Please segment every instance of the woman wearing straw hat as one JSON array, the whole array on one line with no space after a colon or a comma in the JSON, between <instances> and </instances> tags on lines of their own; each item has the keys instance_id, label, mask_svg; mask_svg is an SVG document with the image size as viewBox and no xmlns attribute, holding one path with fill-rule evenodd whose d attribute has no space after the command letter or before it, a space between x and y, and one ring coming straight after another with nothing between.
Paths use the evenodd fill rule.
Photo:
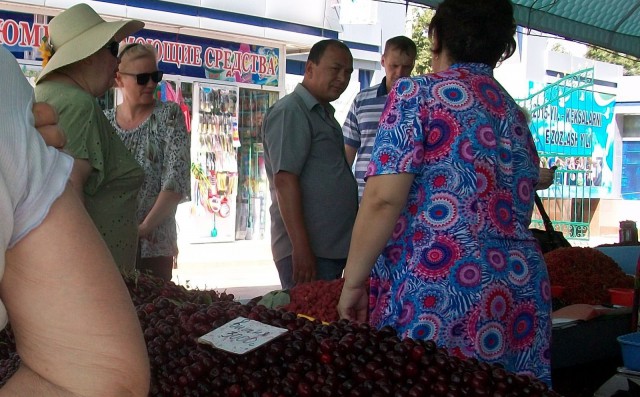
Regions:
<instances>
[{"instance_id":1,"label":"woman wearing straw hat","mask_svg":"<svg viewBox=\"0 0 640 397\"><path fill-rule=\"evenodd\" d=\"M77 4L52 19L49 25L49 38L43 41L43 69L37 78L35 91L37 100L49 103L59 113L59 124L67 134L66 152L72 155L75 159L70 181L74 189L83 200L87 210L103 237L122 273L126 274L134 270L137 246L136 197L144 176L143 171L117 135L101 109L96 98L102 95L113 85L118 65L117 55L119 42L145 25L135 20L106 22L87 4Z\"/></svg>"},{"instance_id":2,"label":"woman wearing straw hat","mask_svg":"<svg viewBox=\"0 0 640 397\"><path fill-rule=\"evenodd\" d=\"M140 253L136 267L141 273L146 271L167 281L171 281L174 262L178 252L175 216L177 206L188 195L190 187L190 149L185 120L179 105L174 102L156 101L156 89L162 78L162 72L158 70L156 49L150 44L130 43L124 46L119 54L120 64L115 83L123 95L123 101L117 108L106 112L107 117L122 140L145 171L145 178L138 196L137 218L139 223Z\"/></svg>"}]
</instances>

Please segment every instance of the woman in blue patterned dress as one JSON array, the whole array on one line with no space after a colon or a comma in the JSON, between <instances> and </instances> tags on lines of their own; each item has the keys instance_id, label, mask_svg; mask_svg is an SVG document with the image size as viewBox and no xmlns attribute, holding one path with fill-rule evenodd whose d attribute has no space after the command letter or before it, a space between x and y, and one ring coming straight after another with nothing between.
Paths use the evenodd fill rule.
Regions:
<instances>
[{"instance_id":1,"label":"woman in blue patterned dress","mask_svg":"<svg viewBox=\"0 0 640 397\"><path fill-rule=\"evenodd\" d=\"M368 322L379 328L389 324L403 337L434 340L455 356L502 364L510 371L529 375L550 383L551 296L547 270L541 253L528 228L533 207L539 160L524 114L505 90L492 76L497 63L511 56L515 50L513 8L509 0L445 0L437 9L430 26L433 74L398 81L390 93L382 117L367 175L368 179L355 225L345 273L345 283L338 308L342 318Z\"/></svg>"}]
</instances>

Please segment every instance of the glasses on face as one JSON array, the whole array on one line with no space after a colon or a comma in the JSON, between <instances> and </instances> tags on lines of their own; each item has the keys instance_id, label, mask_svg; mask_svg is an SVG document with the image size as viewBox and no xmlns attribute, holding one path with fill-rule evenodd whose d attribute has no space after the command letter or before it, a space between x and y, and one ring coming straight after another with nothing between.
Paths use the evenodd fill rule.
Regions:
<instances>
[{"instance_id":1,"label":"glasses on face","mask_svg":"<svg viewBox=\"0 0 640 397\"><path fill-rule=\"evenodd\" d=\"M118 72L123 75L135 76L137 84L143 86L149 82L150 78L154 83L158 83L162 80L163 76L163 71L154 71L156 72L133 74L135 73Z\"/></svg>"},{"instance_id":2,"label":"glasses on face","mask_svg":"<svg viewBox=\"0 0 640 397\"><path fill-rule=\"evenodd\" d=\"M119 47L119 43L115 41L111 41L106 45L102 48L108 49L109 51L112 56L117 58L118 54Z\"/></svg>"}]
</instances>

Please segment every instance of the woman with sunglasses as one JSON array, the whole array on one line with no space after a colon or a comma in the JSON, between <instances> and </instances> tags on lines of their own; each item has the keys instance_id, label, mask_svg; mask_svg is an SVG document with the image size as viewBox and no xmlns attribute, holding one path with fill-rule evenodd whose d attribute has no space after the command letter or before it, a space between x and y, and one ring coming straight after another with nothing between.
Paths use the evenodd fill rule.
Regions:
<instances>
[{"instance_id":1,"label":"woman with sunglasses","mask_svg":"<svg viewBox=\"0 0 640 397\"><path fill-rule=\"evenodd\" d=\"M43 68L36 81L35 93L37 100L50 104L59 115L59 125L66 133L65 151L75 158L70 180L71 185L83 201L87 211L103 237L121 272L126 275L134 270L137 250L138 232L136 217L136 198L144 177L142 169L118 136L103 112L97 99L113 86L118 68L118 42L144 27L143 22L130 20L106 22L87 4L77 4L52 19L49 25L49 37L43 39L41 46Z\"/></svg>"},{"instance_id":2,"label":"woman with sunglasses","mask_svg":"<svg viewBox=\"0 0 640 397\"><path fill-rule=\"evenodd\" d=\"M177 205L188 196L190 185L190 147L184 117L178 105L172 102L156 101L156 89L163 76L162 72L158 70L156 52L153 46L135 43L124 45L119 56L120 64L116 79L116 85L122 93L123 101L114 109L106 112L107 117L124 143L145 171L145 178L138 196L137 218L139 238L139 254L137 265L139 271L150 273L167 281L171 281L174 262L178 252L175 216Z\"/></svg>"}]
</instances>

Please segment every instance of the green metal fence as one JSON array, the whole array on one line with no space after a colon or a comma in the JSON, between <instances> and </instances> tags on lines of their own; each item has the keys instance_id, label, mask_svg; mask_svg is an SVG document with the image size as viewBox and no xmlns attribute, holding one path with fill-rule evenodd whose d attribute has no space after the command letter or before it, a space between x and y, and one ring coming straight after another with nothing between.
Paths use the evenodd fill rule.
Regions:
<instances>
[{"instance_id":1,"label":"green metal fence","mask_svg":"<svg viewBox=\"0 0 640 397\"><path fill-rule=\"evenodd\" d=\"M588 68L559 77L556 81L539 89L530 82L530 93L526 98L516 99L517 103L528 111L531 117L531 127L541 161L541 167L557 166L554 184L548 189L538 192L553 223L556 230L562 231L567 238L578 240L589 240L589 224L595 207L590 186L594 186L595 166L592 156L592 135L588 132L576 132L573 127L574 123L584 121L585 117L593 118L598 117L590 108L590 101L573 101L572 106L567 107L565 102L593 91L593 68ZM536 211L532 220L532 227L543 228L542 220ZM588 122L599 122L596 118Z\"/></svg>"}]
</instances>

